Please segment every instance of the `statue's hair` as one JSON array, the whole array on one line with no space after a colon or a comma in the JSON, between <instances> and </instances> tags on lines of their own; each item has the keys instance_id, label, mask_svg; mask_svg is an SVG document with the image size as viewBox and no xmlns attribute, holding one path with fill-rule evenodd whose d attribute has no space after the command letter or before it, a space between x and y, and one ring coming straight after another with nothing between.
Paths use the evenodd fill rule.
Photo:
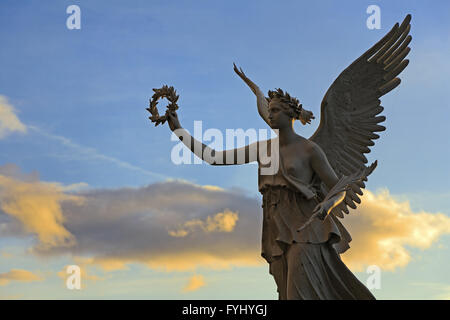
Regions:
<instances>
[{"instance_id":1,"label":"statue's hair","mask_svg":"<svg viewBox=\"0 0 450 320\"><path fill-rule=\"evenodd\" d=\"M302 123L305 123L304 119L302 119L302 110L304 110L301 103L300 102L297 98L293 97L292 98L288 92L285 92L281 89L279 88L274 91L269 90L268 92L268 96L269 96L267 99L269 103L274 98L278 99L283 103L288 106L293 118L301 120Z\"/></svg>"}]
</instances>

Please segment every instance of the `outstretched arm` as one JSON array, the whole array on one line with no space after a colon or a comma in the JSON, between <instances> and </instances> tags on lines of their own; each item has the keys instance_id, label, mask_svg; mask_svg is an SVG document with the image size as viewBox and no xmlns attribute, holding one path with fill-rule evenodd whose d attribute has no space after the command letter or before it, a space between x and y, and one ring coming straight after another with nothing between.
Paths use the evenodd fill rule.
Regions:
<instances>
[{"instance_id":1,"label":"outstretched arm","mask_svg":"<svg viewBox=\"0 0 450 320\"><path fill-rule=\"evenodd\" d=\"M168 114L168 119L169 127L188 148L199 158L212 165L232 165L243 164L255 161L258 161L258 154L257 149L258 145L257 141L244 147L221 151L217 151L213 149L192 137L180 124L176 113L175 111Z\"/></svg>"},{"instance_id":2,"label":"outstretched arm","mask_svg":"<svg viewBox=\"0 0 450 320\"><path fill-rule=\"evenodd\" d=\"M270 125L268 119L269 114L268 111L268 104L266 99L263 93L256 84L249 79L245 74L241 68L238 69L236 65L233 62L234 70L239 77L246 83L255 95L257 97L257 101L258 111L260 115L266 123Z\"/></svg>"}]
</instances>

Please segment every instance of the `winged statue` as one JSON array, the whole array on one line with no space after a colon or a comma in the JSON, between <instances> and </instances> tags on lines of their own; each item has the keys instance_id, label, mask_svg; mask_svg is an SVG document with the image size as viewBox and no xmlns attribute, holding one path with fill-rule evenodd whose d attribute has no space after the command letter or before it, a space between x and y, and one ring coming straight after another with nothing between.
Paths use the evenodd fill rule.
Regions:
<instances>
[{"instance_id":1,"label":"winged statue","mask_svg":"<svg viewBox=\"0 0 450 320\"><path fill-rule=\"evenodd\" d=\"M338 176L349 175L365 168L368 159L363 155L370 152L369 147L374 146L374 141L380 137L376 132L385 131L385 127L379 124L387 119L380 114L384 109L381 105L380 97L397 87L401 81L397 76L405 69L409 62L406 57L410 51L409 45L412 39L410 32L411 15L408 14L400 26L397 22L392 29L380 40L357 59L340 74L327 91L321 103L321 117L319 127L309 139L320 145L328 160ZM356 204L362 202L357 194L362 195L361 188L366 187L363 181L356 183L350 184L351 188L347 193L345 200L332 210L332 213L339 217L344 218L343 213L349 214L348 207L356 209ZM269 126L268 115L269 99L265 97L262 91L245 74L234 65L234 70L247 84L256 96L259 114Z\"/></svg>"},{"instance_id":2,"label":"winged statue","mask_svg":"<svg viewBox=\"0 0 450 320\"><path fill-rule=\"evenodd\" d=\"M410 51L411 16L407 15L401 24L396 23L387 34L346 68L337 78L326 92L321 104L320 124L314 134L307 140L293 130L293 122L299 119L304 126L314 119L313 113L305 109L298 99L281 89L268 92L268 98L242 70L234 65L234 70L255 94L259 114L270 127L277 130L278 138L268 140L268 145L278 145L279 170L269 175L260 174L264 166L260 153L252 157L252 147L260 147L258 142L236 149L220 151L214 150L193 138L180 124L174 106L165 115L170 128L188 148L200 158L212 165L225 165L258 162L258 187L263 197L262 201L263 213L261 255L269 264L269 272L273 275L277 288L279 299L374 299L373 295L353 274L340 259L340 255L350 247L351 236L339 220L349 213L349 208L356 209L361 200L366 181L377 165L376 161L367 167L366 155L379 137L377 133L385 130L380 98L400 84L399 74L409 65L406 57ZM236 156L240 151L245 155L244 161L228 160L227 153ZM166 88L167 94L176 102L176 93Z\"/></svg>"}]
</instances>

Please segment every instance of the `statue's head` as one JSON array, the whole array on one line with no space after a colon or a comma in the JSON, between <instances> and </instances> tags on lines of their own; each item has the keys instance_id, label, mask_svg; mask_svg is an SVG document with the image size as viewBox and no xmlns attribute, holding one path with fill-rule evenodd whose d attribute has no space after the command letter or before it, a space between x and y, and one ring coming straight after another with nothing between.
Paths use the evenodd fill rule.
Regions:
<instances>
[{"instance_id":1,"label":"statue's head","mask_svg":"<svg viewBox=\"0 0 450 320\"><path fill-rule=\"evenodd\" d=\"M312 113L303 109L301 104L297 98L291 96L286 92L281 89L277 89L274 91L269 91L268 93L269 97L267 98L269 105L269 118L270 124L273 129L278 129L282 128L286 126L291 126L294 120L298 119L304 124L309 123L312 117Z\"/></svg>"}]
</instances>

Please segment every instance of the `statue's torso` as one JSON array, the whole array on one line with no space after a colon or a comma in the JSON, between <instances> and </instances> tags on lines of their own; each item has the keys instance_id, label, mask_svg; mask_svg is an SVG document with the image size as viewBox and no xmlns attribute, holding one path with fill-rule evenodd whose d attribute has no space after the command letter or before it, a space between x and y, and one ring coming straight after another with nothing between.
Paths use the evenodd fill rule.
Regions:
<instances>
[{"instance_id":1,"label":"statue's torso","mask_svg":"<svg viewBox=\"0 0 450 320\"><path fill-rule=\"evenodd\" d=\"M270 148L271 144L267 144L269 150L262 150L258 173L259 190L263 196L263 212L262 255L269 263L274 257L282 254L283 250L279 242L290 244L294 242L323 243L329 240L333 233L340 242L341 248L340 252L345 251L351 238L343 226L333 217L328 217L324 221L318 220L301 232L296 232L311 216L314 208L320 201L320 197L317 197L320 183L311 166L311 158L310 145L300 140L285 147L279 147L278 170L272 174L261 174L262 168L270 166L269 160L271 156Z\"/></svg>"},{"instance_id":2,"label":"statue's torso","mask_svg":"<svg viewBox=\"0 0 450 320\"><path fill-rule=\"evenodd\" d=\"M310 163L311 156L310 149L310 145L306 142L299 139L299 140L286 146L281 146L278 148L279 152L279 157L275 160L276 154L272 158L271 145L276 138L270 140L266 147L268 149L263 149L260 155L262 161L259 161L258 177L259 181L259 190L268 185L277 185L294 187L286 178L282 173L282 166L284 169L284 173L306 185L310 184L314 176L314 171ZM278 169L275 173L265 174L260 168L267 168L274 165L274 161L278 161Z\"/></svg>"}]
</instances>

